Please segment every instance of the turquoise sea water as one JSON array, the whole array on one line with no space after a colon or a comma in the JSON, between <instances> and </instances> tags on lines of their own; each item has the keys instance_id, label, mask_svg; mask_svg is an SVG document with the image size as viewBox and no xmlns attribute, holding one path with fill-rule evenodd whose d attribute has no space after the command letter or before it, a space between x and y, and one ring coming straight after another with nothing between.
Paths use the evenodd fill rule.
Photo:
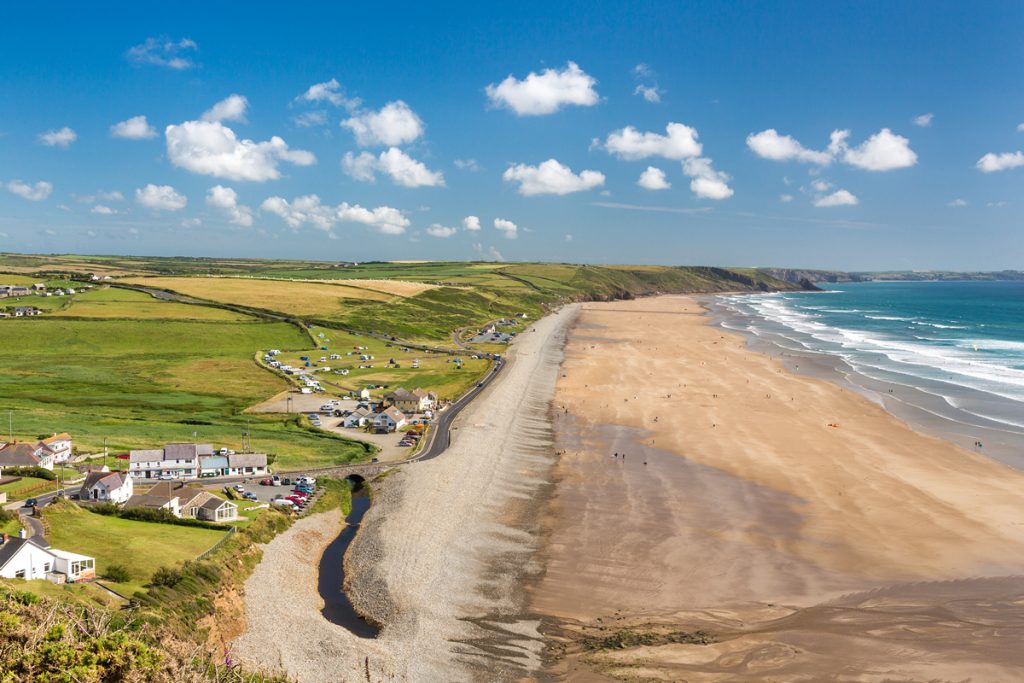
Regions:
<instances>
[{"instance_id":1,"label":"turquoise sea water","mask_svg":"<svg viewBox=\"0 0 1024 683\"><path fill-rule=\"evenodd\" d=\"M931 416L955 422L961 433L988 431L1006 448L1017 448L1017 438L1024 439L1024 282L915 282L824 285L829 291L818 293L782 293L719 297L718 306L729 314L721 321L725 327L742 331L793 354L827 355L839 359L838 369L857 386L881 396L896 398Z\"/></svg>"}]
</instances>

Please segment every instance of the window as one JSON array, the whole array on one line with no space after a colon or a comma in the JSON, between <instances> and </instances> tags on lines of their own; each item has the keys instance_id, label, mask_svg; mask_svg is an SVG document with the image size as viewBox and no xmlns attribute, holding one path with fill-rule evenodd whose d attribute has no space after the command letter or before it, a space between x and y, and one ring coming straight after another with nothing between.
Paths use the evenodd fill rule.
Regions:
<instances>
[{"instance_id":1,"label":"window","mask_svg":"<svg viewBox=\"0 0 1024 683\"><path fill-rule=\"evenodd\" d=\"M24 579L26 574L25 570L23 569L21 570L17 570L15 573L15 578Z\"/></svg>"},{"instance_id":2,"label":"window","mask_svg":"<svg viewBox=\"0 0 1024 683\"><path fill-rule=\"evenodd\" d=\"M43 564L43 569L45 573L49 573L51 570L51 562L47 562Z\"/></svg>"}]
</instances>

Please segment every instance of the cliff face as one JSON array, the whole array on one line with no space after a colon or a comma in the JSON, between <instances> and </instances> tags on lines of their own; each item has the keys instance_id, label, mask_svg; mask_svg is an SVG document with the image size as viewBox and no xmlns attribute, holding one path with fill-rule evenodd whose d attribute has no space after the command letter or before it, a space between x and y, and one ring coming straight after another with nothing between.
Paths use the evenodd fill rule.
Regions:
<instances>
[{"instance_id":1,"label":"cliff face","mask_svg":"<svg viewBox=\"0 0 1024 683\"><path fill-rule=\"evenodd\" d=\"M760 271L770 276L788 283L799 284L803 282L812 283L829 283L858 282L872 279L859 274L836 271L805 269L773 268L761 268Z\"/></svg>"}]
</instances>

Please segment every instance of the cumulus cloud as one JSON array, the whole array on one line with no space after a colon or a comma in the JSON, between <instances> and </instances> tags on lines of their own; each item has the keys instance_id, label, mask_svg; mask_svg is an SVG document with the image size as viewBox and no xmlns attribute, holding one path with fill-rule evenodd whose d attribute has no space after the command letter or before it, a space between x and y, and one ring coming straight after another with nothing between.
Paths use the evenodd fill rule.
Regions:
<instances>
[{"instance_id":1,"label":"cumulus cloud","mask_svg":"<svg viewBox=\"0 0 1024 683\"><path fill-rule=\"evenodd\" d=\"M636 86L633 94L642 96L647 102L654 103L660 103L661 99L661 90L656 86L646 86L641 84Z\"/></svg>"},{"instance_id":2,"label":"cumulus cloud","mask_svg":"<svg viewBox=\"0 0 1024 683\"><path fill-rule=\"evenodd\" d=\"M794 197L792 195L788 194L782 194L779 196L779 200L784 203L788 203L792 201L793 201Z\"/></svg>"},{"instance_id":3,"label":"cumulus cloud","mask_svg":"<svg viewBox=\"0 0 1024 683\"><path fill-rule=\"evenodd\" d=\"M149 209L163 211L175 211L183 209L187 204L187 198L175 190L172 186L164 185L147 184L144 188L140 188L135 191L135 199L138 204Z\"/></svg>"},{"instance_id":4,"label":"cumulus cloud","mask_svg":"<svg viewBox=\"0 0 1024 683\"><path fill-rule=\"evenodd\" d=\"M233 94L218 102L210 109L204 113L201 117L203 121L211 122L234 121L243 123L247 122L245 117L248 106L248 101L246 97L237 94Z\"/></svg>"},{"instance_id":5,"label":"cumulus cloud","mask_svg":"<svg viewBox=\"0 0 1024 683\"><path fill-rule=\"evenodd\" d=\"M470 231L477 231L481 230L481 226L480 219L476 216L470 215L465 217L462 221L462 225L465 230Z\"/></svg>"},{"instance_id":6,"label":"cumulus cloud","mask_svg":"<svg viewBox=\"0 0 1024 683\"><path fill-rule=\"evenodd\" d=\"M39 181L33 184L26 183L20 180L15 179L10 181L6 185L8 191L27 200L34 201L40 201L44 200L50 196L53 190L53 184L47 181Z\"/></svg>"},{"instance_id":7,"label":"cumulus cloud","mask_svg":"<svg viewBox=\"0 0 1024 683\"><path fill-rule=\"evenodd\" d=\"M968 202L960 197L949 202L948 206L956 208L964 207L968 206Z\"/></svg>"},{"instance_id":8,"label":"cumulus cloud","mask_svg":"<svg viewBox=\"0 0 1024 683\"><path fill-rule=\"evenodd\" d=\"M831 183L826 180L822 179L816 179L811 183L813 189L819 192L824 192L832 187Z\"/></svg>"},{"instance_id":9,"label":"cumulus cloud","mask_svg":"<svg viewBox=\"0 0 1024 683\"><path fill-rule=\"evenodd\" d=\"M486 93L492 105L510 109L520 116L551 114L568 105L591 106L598 103L600 97L594 87L598 81L587 74L575 63L570 61L564 69L560 70L549 68L540 73L532 72L521 80L510 75L500 83L486 86Z\"/></svg>"},{"instance_id":10,"label":"cumulus cloud","mask_svg":"<svg viewBox=\"0 0 1024 683\"><path fill-rule=\"evenodd\" d=\"M433 224L426 229L426 233L431 236L441 238L449 238L457 233L457 229L453 227L449 227L438 224Z\"/></svg>"},{"instance_id":11,"label":"cumulus cloud","mask_svg":"<svg viewBox=\"0 0 1024 683\"><path fill-rule=\"evenodd\" d=\"M398 209L382 206L370 209L344 202L336 206L322 204L318 195L312 194L295 198L291 203L278 196L267 198L260 206L261 210L279 216L291 227L296 229L307 224L328 232L339 222L359 223L368 226L381 233L395 235L404 233L410 222Z\"/></svg>"},{"instance_id":12,"label":"cumulus cloud","mask_svg":"<svg viewBox=\"0 0 1024 683\"><path fill-rule=\"evenodd\" d=\"M115 124L110 127L110 133L112 137L133 140L152 139L158 135L157 131L149 124L145 115L140 115L128 119Z\"/></svg>"},{"instance_id":13,"label":"cumulus cloud","mask_svg":"<svg viewBox=\"0 0 1024 683\"><path fill-rule=\"evenodd\" d=\"M353 110L359 107L361 103L360 98L350 98L346 96L341 85L336 79L332 77L329 81L312 85L301 95L297 97L296 101L315 103L327 102L335 106L342 107Z\"/></svg>"},{"instance_id":14,"label":"cumulus cloud","mask_svg":"<svg viewBox=\"0 0 1024 683\"><path fill-rule=\"evenodd\" d=\"M356 155L347 152L342 160L343 171L355 179L366 182L374 182L376 178L375 172L379 172L389 176L394 183L406 187L443 187L445 183L443 175L440 171L431 171L421 162L417 161L393 146L376 157L367 151Z\"/></svg>"},{"instance_id":15,"label":"cumulus cloud","mask_svg":"<svg viewBox=\"0 0 1024 683\"><path fill-rule=\"evenodd\" d=\"M804 147L800 142L788 135L780 135L774 128L748 135L746 141L749 148L763 158L778 161L788 161L793 160L825 166L838 159L849 165L869 171L886 171L913 166L917 161L917 154L910 148L908 139L894 133L888 128L883 128L858 146L850 147L847 142L850 134L849 130L834 130L830 136L830 143L825 150L815 150Z\"/></svg>"},{"instance_id":16,"label":"cumulus cloud","mask_svg":"<svg viewBox=\"0 0 1024 683\"><path fill-rule=\"evenodd\" d=\"M340 126L351 129L359 146L374 146L381 145L394 146L412 142L424 133L424 124L418 115L403 101L397 100L386 104L378 111L363 112L341 122Z\"/></svg>"},{"instance_id":17,"label":"cumulus cloud","mask_svg":"<svg viewBox=\"0 0 1024 683\"><path fill-rule=\"evenodd\" d=\"M291 149L281 137L273 136L269 141L257 142L247 139L238 139L234 131L218 121L187 121L179 125L169 125L165 132L168 156L173 164L192 172L226 179L262 182L280 178L279 162L284 161L301 166L313 165L317 159L311 152Z\"/></svg>"},{"instance_id":18,"label":"cumulus cloud","mask_svg":"<svg viewBox=\"0 0 1024 683\"><path fill-rule=\"evenodd\" d=\"M77 138L77 132L66 126L57 130L50 130L43 133L39 134L38 138L41 143L47 146L54 146L64 148L69 147Z\"/></svg>"},{"instance_id":19,"label":"cumulus cloud","mask_svg":"<svg viewBox=\"0 0 1024 683\"><path fill-rule=\"evenodd\" d=\"M176 70L185 70L195 66L192 56L198 50L198 46L193 40L186 38L175 41L165 38L159 38L151 37L141 44L134 46L128 50L125 56L130 61L137 64L147 64L167 67Z\"/></svg>"},{"instance_id":20,"label":"cumulus cloud","mask_svg":"<svg viewBox=\"0 0 1024 683\"><path fill-rule=\"evenodd\" d=\"M858 198L848 191L844 189L840 189L830 194L819 196L814 199L813 203L815 207L825 208L829 207L850 206L858 204Z\"/></svg>"},{"instance_id":21,"label":"cumulus cloud","mask_svg":"<svg viewBox=\"0 0 1024 683\"><path fill-rule=\"evenodd\" d=\"M883 128L880 132L873 135L859 146L846 149L843 158L844 162L853 166L870 171L886 171L910 167L916 164L918 155L909 147L909 140L902 136L895 134L888 128Z\"/></svg>"},{"instance_id":22,"label":"cumulus cloud","mask_svg":"<svg viewBox=\"0 0 1024 683\"><path fill-rule=\"evenodd\" d=\"M660 103L662 91L657 84L653 70L646 64L641 63L635 66L633 70L633 74L635 79L640 82L634 90L634 95L638 95L644 98L647 102L654 103Z\"/></svg>"},{"instance_id":23,"label":"cumulus cloud","mask_svg":"<svg viewBox=\"0 0 1024 683\"><path fill-rule=\"evenodd\" d=\"M238 203L238 196L235 190L224 186L218 185L209 189L205 201L207 206L218 210L228 217L230 223L246 227L252 226L253 222L252 208Z\"/></svg>"},{"instance_id":24,"label":"cumulus cloud","mask_svg":"<svg viewBox=\"0 0 1024 683\"><path fill-rule=\"evenodd\" d=\"M636 184L645 189L653 191L667 189L671 187L671 183L667 181L665 172L658 168L649 165L646 170L641 175Z\"/></svg>"},{"instance_id":25,"label":"cumulus cloud","mask_svg":"<svg viewBox=\"0 0 1024 683\"><path fill-rule=\"evenodd\" d=\"M493 224L495 229L502 233L503 236L507 239L516 239L518 236L518 227L514 222L500 218L495 218Z\"/></svg>"},{"instance_id":26,"label":"cumulus cloud","mask_svg":"<svg viewBox=\"0 0 1024 683\"><path fill-rule=\"evenodd\" d=\"M692 178L690 188L698 197L707 199L722 200L730 197L735 193L728 185L731 176L723 172L714 170L712 166L712 160L708 158L692 158L684 161L682 165L684 174Z\"/></svg>"},{"instance_id":27,"label":"cumulus cloud","mask_svg":"<svg viewBox=\"0 0 1024 683\"><path fill-rule=\"evenodd\" d=\"M697 130L681 123L671 122L666 125L666 135L652 132L640 132L631 126L614 131L607 136L604 147L608 152L622 159L635 160L656 156L674 160L678 160L700 156L703 146L697 141L698 135Z\"/></svg>"},{"instance_id":28,"label":"cumulus cloud","mask_svg":"<svg viewBox=\"0 0 1024 683\"><path fill-rule=\"evenodd\" d=\"M760 157L777 161L783 161L794 160L824 165L831 163L832 159L832 153L807 149L792 137L788 135L781 135L774 129L768 129L758 133L748 135L746 142L749 148Z\"/></svg>"},{"instance_id":29,"label":"cumulus cloud","mask_svg":"<svg viewBox=\"0 0 1024 683\"><path fill-rule=\"evenodd\" d=\"M988 173L1002 171L1012 169L1024 165L1024 152L1018 151L999 154L987 153L976 162L976 167L983 172Z\"/></svg>"},{"instance_id":30,"label":"cumulus cloud","mask_svg":"<svg viewBox=\"0 0 1024 683\"><path fill-rule=\"evenodd\" d=\"M114 209L105 205L97 204L92 207L90 211L95 214L102 215L115 215L119 212Z\"/></svg>"},{"instance_id":31,"label":"cumulus cloud","mask_svg":"<svg viewBox=\"0 0 1024 683\"><path fill-rule=\"evenodd\" d=\"M521 195L528 196L547 194L563 195L591 189L603 185L605 181L604 174L591 170L583 170L578 175L573 173L571 169L554 159L550 159L536 166L518 164L507 169L502 178L507 182L519 182L518 190Z\"/></svg>"},{"instance_id":32,"label":"cumulus cloud","mask_svg":"<svg viewBox=\"0 0 1024 683\"><path fill-rule=\"evenodd\" d=\"M921 127L929 127L933 121L934 115L933 113L928 113L917 116L913 120L914 125Z\"/></svg>"}]
</instances>

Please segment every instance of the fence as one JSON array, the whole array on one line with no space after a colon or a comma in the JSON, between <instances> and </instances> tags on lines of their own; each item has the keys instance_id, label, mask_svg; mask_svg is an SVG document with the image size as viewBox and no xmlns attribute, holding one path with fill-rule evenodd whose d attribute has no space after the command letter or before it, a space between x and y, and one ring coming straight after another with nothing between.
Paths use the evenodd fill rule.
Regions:
<instances>
[{"instance_id":1,"label":"fence","mask_svg":"<svg viewBox=\"0 0 1024 683\"><path fill-rule=\"evenodd\" d=\"M211 547L197 557L197 561L203 560L210 556L214 552L237 532L237 527L229 527L228 532Z\"/></svg>"}]
</instances>

